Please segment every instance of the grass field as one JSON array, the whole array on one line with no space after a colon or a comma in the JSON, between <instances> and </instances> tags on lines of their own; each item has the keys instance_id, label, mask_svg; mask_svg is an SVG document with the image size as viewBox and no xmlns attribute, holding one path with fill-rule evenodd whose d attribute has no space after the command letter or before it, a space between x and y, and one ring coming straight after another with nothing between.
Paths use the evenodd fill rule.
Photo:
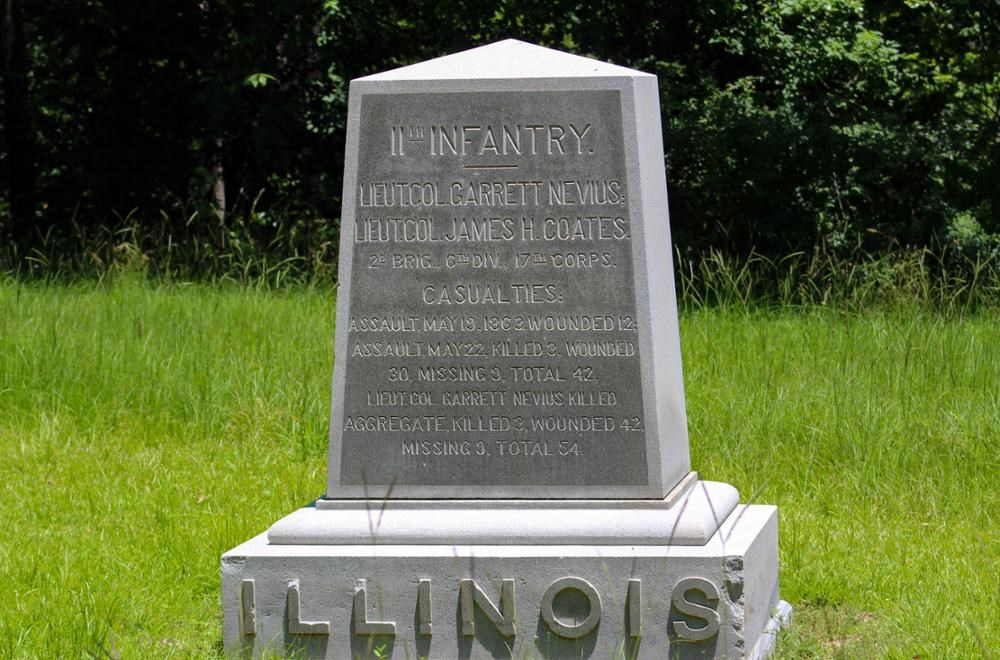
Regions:
<instances>
[{"instance_id":1,"label":"grass field","mask_svg":"<svg viewBox=\"0 0 1000 660\"><path fill-rule=\"evenodd\" d=\"M334 293L325 288L270 291L251 287L147 284L140 278L124 277L99 284L43 285L0 280L0 542L0 655L12 657L205 657L220 653L219 555L324 491ZM781 657L973 658L996 654L1000 640L1000 320L994 311L944 317L914 308L860 314L821 308L763 311L740 308L690 310L681 317L693 464L703 477L737 485L744 500L780 506L782 596L795 606L795 625L781 637Z\"/></svg>"}]
</instances>

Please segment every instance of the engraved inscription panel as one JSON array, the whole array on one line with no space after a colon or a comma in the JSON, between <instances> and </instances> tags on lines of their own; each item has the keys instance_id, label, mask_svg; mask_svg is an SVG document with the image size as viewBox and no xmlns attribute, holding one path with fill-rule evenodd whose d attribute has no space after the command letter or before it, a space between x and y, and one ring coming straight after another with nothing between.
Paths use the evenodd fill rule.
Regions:
<instances>
[{"instance_id":1,"label":"engraved inscription panel","mask_svg":"<svg viewBox=\"0 0 1000 660\"><path fill-rule=\"evenodd\" d=\"M361 101L355 216L353 224L353 257L349 318L337 321L348 326L346 365L342 426L341 484L559 486L644 485L648 482L630 220L620 91L582 91L365 94Z\"/></svg>"}]
</instances>

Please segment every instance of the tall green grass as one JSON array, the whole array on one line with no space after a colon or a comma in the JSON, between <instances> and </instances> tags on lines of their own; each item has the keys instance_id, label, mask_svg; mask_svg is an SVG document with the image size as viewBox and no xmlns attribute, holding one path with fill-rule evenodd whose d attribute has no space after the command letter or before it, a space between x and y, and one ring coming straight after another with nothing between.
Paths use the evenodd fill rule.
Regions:
<instances>
[{"instance_id":1,"label":"tall green grass","mask_svg":"<svg viewBox=\"0 0 1000 660\"><path fill-rule=\"evenodd\" d=\"M835 306L858 312L879 308L932 311L950 315L964 315L977 310L1000 307L1000 252L967 253L941 245L938 249L900 249L889 253L873 254L859 249L846 254L832 254L819 250L812 253L795 252L776 259L755 253L742 257L733 257L717 251L678 258L676 267L678 292L682 304L689 309L710 307L721 309L738 308Z\"/></svg>"},{"instance_id":2,"label":"tall green grass","mask_svg":"<svg viewBox=\"0 0 1000 660\"><path fill-rule=\"evenodd\" d=\"M796 607L794 627L783 637L780 657L905 658L985 658L1000 647L996 624L1000 593L995 584L1000 572L1000 325L995 313L953 319L917 311L858 314L839 310L757 312L700 310L681 317L693 464L703 477L734 483L745 499L779 505L782 596Z\"/></svg>"},{"instance_id":3,"label":"tall green grass","mask_svg":"<svg viewBox=\"0 0 1000 660\"><path fill-rule=\"evenodd\" d=\"M83 278L100 280L123 273L140 273L160 281L219 281L280 287L284 285L333 281L336 275L339 222L320 220L300 223L275 221L253 208L247 217L236 216L223 223L213 214L209 216L195 212L179 219L163 216L160 221L141 224L130 214L96 226L83 226L73 223L59 234L41 235L30 247L9 243L0 244L0 273L20 279L69 282Z\"/></svg>"},{"instance_id":4,"label":"tall green grass","mask_svg":"<svg viewBox=\"0 0 1000 660\"><path fill-rule=\"evenodd\" d=\"M319 495L323 488L331 368L332 295L328 289L274 292L229 286L152 286L133 276L96 285L55 286L6 282L0 286L0 487L4 500L0 546L0 655L11 657L142 657L215 655L219 641L219 554L266 528L268 522Z\"/></svg>"},{"instance_id":5,"label":"tall green grass","mask_svg":"<svg viewBox=\"0 0 1000 660\"><path fill-rule=\"evenodd\" d=\"M95 281L60 284L20 279L0 280L0 529L0 657L212 657L220 652L219 555L324 491L335 294L331 286L272 287L154 281L141 271L122 269ZM736 484L745 500L779 505L782 596L796 607L794 627L781 638L781 657L965 658L985 656L1000 647L1000 590L1000 320L995 307L933 304L803 304L794 309L735 295L744 285L696 285L716 297L684 297L681 327L694 468L705 478Z\"/></svg>"}]
</instances>

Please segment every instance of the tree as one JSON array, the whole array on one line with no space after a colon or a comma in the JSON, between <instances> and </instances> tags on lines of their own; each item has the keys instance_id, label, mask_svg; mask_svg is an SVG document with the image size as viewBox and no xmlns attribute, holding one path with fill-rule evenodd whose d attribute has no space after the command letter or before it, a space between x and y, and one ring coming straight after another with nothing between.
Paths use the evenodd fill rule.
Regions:
<instances>
[{"instance_id":1,"label":"tree","mask_svg":"<svg viewBox=\"0 0 1000 660\"><path fill-rule=\"evenodd\" d=\"M29 90L23 15L20 0L3 0L0 15L0 67L3 78L4 100L4 134L7 156L6 160L8 201L12 226L9 232L14 240L20 243L27 242L33 227L36 192L34 150L31 122L29 116Z\"/></svg>"}]
</instances>

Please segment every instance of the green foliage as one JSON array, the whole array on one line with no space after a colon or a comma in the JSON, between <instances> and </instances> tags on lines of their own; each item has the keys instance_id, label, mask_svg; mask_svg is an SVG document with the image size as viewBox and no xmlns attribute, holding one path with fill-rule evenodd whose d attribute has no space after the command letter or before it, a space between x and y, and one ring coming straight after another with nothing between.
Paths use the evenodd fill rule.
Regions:
<instances>
[{"instance_id":1,"label":"green foliage","mask_svg":"<svg viewBox=\"0 0 1000 660\"><path fill-rule=\"evenodd\" d=\"M955 216L948 224L945 235L947 239L957 250L966 255L979 256L989 259L1000 256L1000 234L988 234L971 213L963 212Z\"/></svg>"},{"instance_id":2,"label":"green foliage","mask_svg":"<svg viewBox=\"0 0 1000 660\"><path fill-rule=\"evenodd\" d=\"M957 93L934 95L940 83L926 75L927 59L958 56L950 48L976 49L984 55L1000 45L1000 29L983 16L980 24L993 44L943 44L917 37L911 44L900 40L937 19L921 4L882 14L877 3L805 0L766 5L766 11L752 11L749 4L733 3L709 14L721 23L702 26L702 66L675 58L656 61L665 103L664 116L674 219L683 243L743 252L751 245L773 257L789 246L837 251L850 250L859 239L869 250L898 245L927 245L957 211L974 208L981 217L994 219L1000 210L976 178L998 163L971 139L975 133L997 137L995 79L973 75L963 91L977 100L973 105ZM939 12L961 14L954 9Z\"/></svg>"},{"instance_id":3,"label":"green foliage","mask_svg":"<svg viewBox=\"0 0 1000 660\"><path fill-rule=\"evenodd\" d=\"M253 73L246 77L246 83L253 88L260 88L265 86L269 83L276 80L275 76L265 73Z\"/></svg>"},{"instance_id":4,"label":"green foliage","mask_svg":"<svg viewBox=\"0 0 1000 660\"><path fill-rule=\"evenodd\" d=\"M359 76L510 36L655 72L660 78L672 218L676 239L689 253L763 254L776 259L792 250L849 253L859 245L871 252L956 239L969 251L961 226L979 225L982 245L995 245L1000 231L1000 4L995 0L924 1L830 0L631 2L508 0L490 4L457 0L393 2L314 0L135 3L116 1L23 0L39 192L29 232L15 232L8 199L0 199L0 234L28 235L16 251L0 245L8 269L38 247L79 257L82 236L90 236L128 216L148 234L162 233L196 242L221 231L242 242L268 247L272 262L326 251L317 247L334 239L340 199L348 80ZM8 176L15 165L0 142L0 159ZM307 238L290 245L279 239L291 234Z\"/></svg>"}]
</instances>

